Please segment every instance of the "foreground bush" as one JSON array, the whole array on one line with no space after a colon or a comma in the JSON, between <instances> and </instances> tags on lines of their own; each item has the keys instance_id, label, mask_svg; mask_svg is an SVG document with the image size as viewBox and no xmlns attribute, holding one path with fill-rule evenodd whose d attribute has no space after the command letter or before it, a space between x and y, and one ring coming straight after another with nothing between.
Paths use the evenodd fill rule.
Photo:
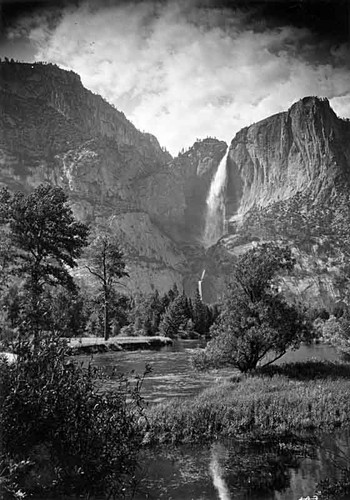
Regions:
<instances>
[{"instance_id":1,"label":"foreground bush","mask_svg":"<svg viewBox=\"0 0 350 500\"><path fill-rule=\"evenodd\" d=\"M142 408L138 386L132 391L124 378L120 378L115 391L106 393L99 390L101 375L90 367L85 369L67 358L65 346L58 340L48 338L41 341L34 352L28 341L17 345L18 362L9 366L6 362L0 363L0 402L1 440L2 444L0 469L2 486L10 498L16 498L23 493L58 491L64 494L105 494L110 498L121 498L132 480L137 461L137 454L142 439L139 424Z\"/></svg>"},{"instance_id":2,"label":"foreground bush","mask_svg":"<svg viewBox=\"0 0 350 500\"><path fill-rule=\"evenodd\" d=\"M350 425L350 372L348 366L334 363L325 363L324 369L319 368L321 363L317 362L313 371L313 362L308 362L302 370L300 363L274 374L272 370L268 373L254 376L240 376L234 381L221 383L205 391L189 401L178 399L151 407L148 416L150 428L147 438L149 443L175 443L208 441L218 437L271 438L290 435L303 432L331 430L337 427ZM298 373L302 373L304 377L297 377ZM331 377L324 376L327 371Z\"/></svg>"}]
</instances>

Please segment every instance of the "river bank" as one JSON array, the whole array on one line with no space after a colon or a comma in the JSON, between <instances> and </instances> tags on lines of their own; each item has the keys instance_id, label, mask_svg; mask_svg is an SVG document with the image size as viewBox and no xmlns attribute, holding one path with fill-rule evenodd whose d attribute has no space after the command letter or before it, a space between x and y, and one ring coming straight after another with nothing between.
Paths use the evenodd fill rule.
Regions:
<instances>
[{"instance_id":1,"label":"river bank","mask_svg":"<svg viewBox=\"0 0 350 500\"><path fill-rule=\"evenodd\" d=\"M337 490L337 500L348 500L350 491L349 463L350 439L350 365L339 361L314 358L272 366L250 375L235 373L226 379L220 378L215 384L190 398L180 397L147 407L147 426L143 441L146 458L142 481L143 492L136 496L136 500L145 500L148 492L159 498L166 491L175 500L186 498L214 498L213 486L218 485L219 498L230 500L237 498L261 499L272 500L295 500L299 498L311 498L326 486L342 481L341 488ZM326 353L316 347L315 352L321 355ZM332 485L327 491L336 491Z\"/></svg>"},{"instance_id":2,"label":"river bank","mask_svg":"<svg viewBox=\"0 0 350 500\"><path fill-rule=\"evenodd\" d=\"M193 372L190 362L191 355L198 346L192 341L184 341L157 351L148 350L135 352L121 351L76 357L74 364L81 370L85 362L104 368L112 375L103 381L107 396L105 418L93 418L91 426L98 422L96 438L101 435L100 425L109 414L112 418L110 431L117 431L114 415L119 406L110 411L108 401L120 392L120 379L118 373L130 374L130 390L137 374L142 374L145 364L151 363L153 369L145 378L141 395L149 403L144 405L141 418L137 417L136 430L140 440L138 449L140 464L136 479L137 489L135 500L145 500L149 498L198 499L212 499L216 493L213 488L218 484L226 485L227 499L240 498L259 500L264 490L264 500L292 500L313 495L321 481L329 477L336 482L348 464L350 441L350 365L335 359L335 349L322 346L305 346L291 353L299 362L289 362L247 375L231 371L216 370L211 373ZM46 405L47 398L61 396L65 401L58 403L58 409L65 408L67 403L72 404L73 421L84 424L81 430L83 438L87 424L75 416L78 411L74 404L81 401L76 396L77 384L73 379L70 386L72 391L68 394L66 381L62 384L62 373L70 377L72 364L64 361L56 379L51 376L46 379L64 386L64 390L51 390L42 376L42 355L38 361L39 369L36 384L43 385L39 392L28 391L27 383L34 384L33 370L30 377L19 377L25 385L18 401L22 404L32 394L41 394L37 403ZM45 427L53 425L65 426L72 419L70 415L62 419L48 419ZM53 487L51 500L61 500L60 492ZM50 498L46 491L33 497L37 500ZM338 456L345 456L343 464L332 465ZM61 436L70 436L69 424ZM40 470L45 470L46 464L37 463ZM87 406L97 412L98 404ZM350 497L338 496L336 500L346 500ZM52 369L57 370L55 354ZM102 339L91 339L97 346ZM102 495L90 497L96 499L107 498ZM51 354L51 347L48 343L47 348ZM41 422L35 419L33 425ZM74 450L76 440L74 431ZM122 442L126 442L123 433ZM26 362L22 368L29 366Z\"/></svg>"},{"instance_id":3,"label":"river bank","mask_svg":"<svg viewBox=\"0 0 350 500\"><path fill-rule=\"evenodd\" d=\"M156 350L174 344L171 338L158 336L148 337L138 336L140 337L112 337L106 340L102 337L84 337L66 338L70 355L93 354L100 353L104 353L112 351L127 351L150 350Z\"/></svg>"},{"instance_id":4,"label":"river bank","mask_svg":"<svg viewBox=\"0 0 350 500\"><path fill-rule=\"evenodd\" d=\"M169 443L173 444L209 442L218 438L272 439L308 432L328 432L338 428L350 428L350 365L346 363L314 360L277 366L249 375L234 375L229 379L210 387L191 399L177 398L150 407L147 414L149 430L145 437L146 442L151 445Z\"/></svg>"}]
</instances>

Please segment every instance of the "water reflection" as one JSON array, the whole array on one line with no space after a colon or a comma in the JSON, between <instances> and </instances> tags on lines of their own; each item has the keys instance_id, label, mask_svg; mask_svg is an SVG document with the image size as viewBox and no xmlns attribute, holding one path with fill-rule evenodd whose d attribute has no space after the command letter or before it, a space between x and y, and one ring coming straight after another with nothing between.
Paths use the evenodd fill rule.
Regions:
<instances>
[{"instance_id":1,"label":"water reflection","mask_svg":"<svg viewBox=\"0 0 350 500\"><path fill-rule=\"evenodd\" d=\"M350 433L327 436L324 444L316 444L314 439L301 438L291 443L268 443L251 446L233 440L215 443L211 446L182 447L175 450L166 450L160 449L154 453L146 452L143 457L142 477L135 500L153 499L194 500L297 500L302 497L313 496L317 488L317 483L328 476L334 479L340 479L340 469L334 465L332 456L341 455L345 446L349 446ZM346 500L345 496L337 500Z\"/></svg>"},{"instance_id":2,"label":"water reflection","mask_svg":"<svg viewBox=\"0 0 350 500\"><path fill-rule=\"evenodd\" d=\"M333 346L324 344L303 344L300 348L296 350L292 350L288 351L285 355L276 362L276 364L280 364L292 362L297 362L306 361L312 359L331 361L336 361L340 359L340 356L338 352Z\"/></svg>"},{"instance_id":3,"label":"water reflection","mask_svg":"<svg viewBox=\"0 0 350 500\"><path fill-rule=\"evenodd\" d=\"M202 446L183 446L177 449L165 448L144 451L141 457L141 464L136 481L136 491L125 498L131 500L297 500L303 498L313 498L318 483L327 477L336 480L341 478L341 471L337 462L339 458L344 464L349 463L350 433L339 433L326 436L322 444L304 438L292 443L268 443L248 446L240 442L229 440ZM45 500L67 500L66 496L45 497ZM338 496L336 500L349 500L349 496ZM107 500L103 497L94 497L90 500ZM42 496L38 497L34 495L32 500L43 500Z\"/></svg>"},{"instance_id":4,"label":"water reflection","mask_svg":"<svg viewBox=\"0 0 350 500\"><path fill-rule=\"evenodd\" d=\"M231 500L230 493L223 475L223 471L220 462L220 456L223 455L223 445L220 443L214 443L211 448L211 453L210 470L214 486L217 491L220 500Z\"/></svg>"},{"instance_id":5,"label":"water reflection","mask_svg":"<svg viewBox=\"0 0 350 500\"><path fill-rule=\"evenodd\" d=\"M182 447L176 450L163 448L143 452L138 480L138 489L134 500L215 500L297 500L302 497L313 496L319 482L328 476L333 479L340 479L340 466L348 463L350 452L350 433L344 433L335 435L324 436L321 444L304 440L292 443L272 443L252 447L236 441L224 441L210 446ZM115 368L122 373L129 373L133 370L137 373L142 373L147 363L152 365L152 372L146 379L143 392L146 399L152 403L164 400L174 396L190 397L221 379L232 375L232 370L223 370L202 374L193 372L190 361L193 351L197 346L197 342L179 342L172 348L167 348L160 351L146 351L99 354L93 357L93 363L111 370ZM315 345L302 347L298 350L289 352L279 363L313 359L335 360L339 359L336 350L330 346ZM80 361L89 361L89 356L79 357ZM113 389L113 379L109 383Z\"/></svg>"},{"instance_id":6,"label":"water reflection","mask_svg":"<svg viewBox=\"0 0 350 500\"><path fill-rule=\"evenodd\" d=\"M341 474L340 465L344 465L350 454L350 433L325 436L318 445L313 438L310 443L307 439L292 443L268 444L248 448L242 443L231 441L216 443L210 448L206 446L190 448L164 453L162 449L148 457L147 478L143 484L146 494L139 496L138 500L145 498L164 498L176 500L185 499L207 500L211 499L240 500L297 500L303 497L312 497L317 489L317 484L328 476L333 479L339 479ZM332 360L339 359L336 350L329 346L317 345L315 346L302 346L299 350L288 353L279 363L301 361L309 359ZM217 372L211 374L212 380L202 378L198 386L191 378L190 390L195 391L221 377L230 374ZM181 378L182 363L181 358L175 357L170 360L166 366L168 373L173 370L173 363L181 362L176 376ZM179 383L178 390L184 397L189 394L182 391ZM156 364L153 370L162 369L162 364ZM182 351L182 356L187 356L191 353ZM187 374L182 380L185 384Z\"/></svg>"}]
</instances>

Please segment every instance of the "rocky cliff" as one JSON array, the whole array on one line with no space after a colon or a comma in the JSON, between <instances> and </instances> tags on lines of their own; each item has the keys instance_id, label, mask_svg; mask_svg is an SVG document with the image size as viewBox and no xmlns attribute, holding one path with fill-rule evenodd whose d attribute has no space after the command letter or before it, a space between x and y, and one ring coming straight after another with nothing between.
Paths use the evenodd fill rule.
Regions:
<instances>
[{"instance_id":1,"label":"rocky cliff","mask_svg":"<svg viewBox=\"0 0 350 500\"><path fill-rule=\"evenodd\" d=\"M224 155L227 148L227 143L209 138L196 143L187 151L171 161L162 169L152 175L145 177L138 185L138 196L142 206L161 226L167 232L175 239L182 242L192 242L197 241L200 245L202 238L205 224L206 208L206 200L211 181L221 159Z\"/></svg>"},{"instance_id":2,"label":"rocky cliff","mask_svg":"<svg viewBox=\"0 0 350 500\"><path fill-rule=\"evenodd\" d=\"M234 190L229 201L234 202L230 209L232 215L242 216L253 207L263 208L273 203L290 199L300 193L312 192L313 203L318 203L323 199L327 200L334 195L336 186L339 182L348 181L350 172L350 146L349 142L350 130L350 123L339 119L330 107L328 100L322 100L315 97L307 97L296 103L286 112L275 115L242 130L234 138L230 147L230 179ZM239 198L237 205L237 190Z\"/></svg>"},{"instance_id":3,"label":"rocky cliff","mask_svg":"<svg viewBox=\"0 0 350 500\"><path fill-rule=\"evenodd\" d=\"M156 287L162 292L167 291L175 282L182 288L184 276L188 277L192 263L188 261L183 242L194 244L196 255L202 252L197 242L204 220L203 206L210 181L227 145L212 138L196 143L191 149L174 160L159 144L154 136L139 131L117 110L105 101L82 86L79 76L52 65L13 63L0 63L0 183L14 189L28 191L42 182L48 182L63 187L69 196L76 217L86 222L109 224L118 235L125 253L131 277L125 284L132 291L149 291Z\"/></svg>"},{"instance_id":4,"label":"rocky cliff","mask_svg":"<svg viewBox=\"0 0 350 500\"><path fill-rule=\"evenodd\" d=\"M287 111L265 119L238 132L229 146L225 206L227 233L211 248L205 250L202 243L207 210L206 201L211 182L228 145L212 137L196 142L190 149L173 159L158 143L157 139L136 129L121 112L82 86L79 76L52 65L36 64L0 63L0 184L26 191L43 182L50 182L67 190L75 214L82 220L96 224L108 224L118 236L125 253L131 278L124 283L132 291L168 290L174 282L188 291L194 288L203 268L207 270L203 288L205 300L212 300L218 295L232 255L243 252L258 242L276 240L292 245L298 261L295 274L284 281L285 290L310 302L328 306L338 300L346 283L350 244L349 238L350 216L350 123L337 117L326 100L306 96Z\"/></svg>"},{"instance_id":5,"label":"rocky cliff","mask_svg":"<svg viewBox=\"0 0 350 500\"><path fill-rule=\"evenodd\" d=\"M280 240L292 246L298 259L298 264L295 277L290 279L286 286L305 300L329 306L330 302L338 300L342 294L342 286L349 257L350 191L350 122L339 119L330 107L329 102L315 97L307 97L296 103L286 112L275 115L240 131L231 142L228 163L227 213L229 220L229 234L224 237L221 243L231 253L237 253L260 241Z\"/></svg>"}]
</instances>

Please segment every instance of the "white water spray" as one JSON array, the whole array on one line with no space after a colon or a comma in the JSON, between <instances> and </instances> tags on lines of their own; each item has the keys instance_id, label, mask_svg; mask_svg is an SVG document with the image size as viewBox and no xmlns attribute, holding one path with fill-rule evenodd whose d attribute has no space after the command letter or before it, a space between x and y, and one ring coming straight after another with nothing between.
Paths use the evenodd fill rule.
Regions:
<instances>
[{"instance_id":1,"label":"white water spray","mask_svg":"<svg viewBox=\"0 0 350 500\"><path fill-rule=\"evenodd\" d=\"M219 165L211 184L208 196L206 201L207 207L206 222L204 236L204 243L207 247L213 244L224 234L225 214L225 201L224 197L225 193L227 177L227 160L229 151L228 147L227 150Z\"/></svg>"},{"instance_id":2,"label":"white water spray","mask_svg":"<svg viewBox=\"0 0 350 500\"><path fill-rule=\"evenodd\" d=\"M205 274L205 270L204 268L201 276L201 277L198 282L198 289L201 301L203 300L202 291L202 282L204 278Z\"/></svg>"},{"instance_id":3,"label":"white water spray","mask_svg":"<svg viewBox=\"0 0 350 500\"><path fill-rule=\"evenodd\" d=\"M219 499L222 500L231 500L231 496L223 475L221 467L219 463L219 451L215 445L213 445L211 451L211 455L210 470L213 481L213 484L218 493Z\"/></svg>"}]
</instances>

